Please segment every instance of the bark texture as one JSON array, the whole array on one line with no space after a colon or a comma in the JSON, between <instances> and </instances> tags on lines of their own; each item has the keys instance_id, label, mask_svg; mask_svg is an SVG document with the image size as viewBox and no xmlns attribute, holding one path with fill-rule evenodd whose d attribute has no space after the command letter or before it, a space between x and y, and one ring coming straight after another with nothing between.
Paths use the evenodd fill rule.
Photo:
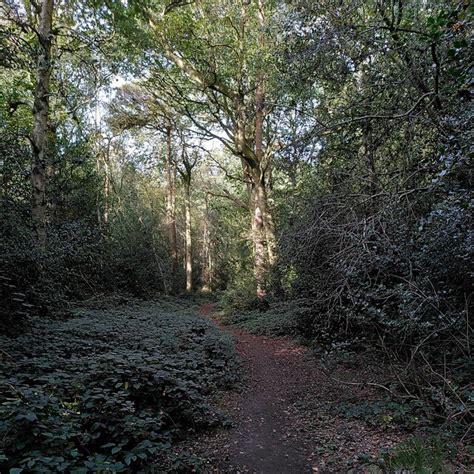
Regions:
<instances>
[{"instance_id":1,"label":"bark texture","mask_svg":"<svg viewBox=\"0 0 474 474\"><path fill-rule=\"evenodd\" d=\"M206 292L211 290L212 286L212 279L213 265L211 243L211 227L209 207L209 195L207 192L205 195L205 210L204 217L203 234L202 257L203 262L202 279L202 291Z\"/></svg>"},{"instance_id":2,"label":"bark texture","mask_svg":"<svg viewBox=\"0 0 474 474\"><path fill-rule=\"evenodd\" d=\"M39 44L36 85L34 94L33 115L32 154L31 178L32 184L32 215L38 239L41 245L45 245L46 239L47 207L46 191L47 181L46 173L50 141L48 135L49 101L52 66L51 61L52 39L52 24L54 5L54 0L43 0L40 12L40 20L37 32Z\"/></svg>"},{"instance_id":3,"label":"bark texture","mask_svg":"<svg viewBox=\"0 0 474 474\"><path fill-rule=\"evenodd\" d=\"M170 125L166 129L166 146L165 159L166 191L166 224L168 231L168 236L173 262L173 274L176 276L178 265L178 250L177 241L176 218L176 166L172 157L172 129Z\"/></svg>"},{"instance_id":4,"label":"bark texture","mask_svg":"<svg viewBox=\"0 0 474 474\"><path fill-rule=\"evenodd\" d=\"M185 255L186 277L186 291L190 293L193 289L193 274L192 251L192 233L191 210L191 180L189 174L189 180L185 180L185 235L186 239L185 248Z\"/></svg>"}]
</instances>

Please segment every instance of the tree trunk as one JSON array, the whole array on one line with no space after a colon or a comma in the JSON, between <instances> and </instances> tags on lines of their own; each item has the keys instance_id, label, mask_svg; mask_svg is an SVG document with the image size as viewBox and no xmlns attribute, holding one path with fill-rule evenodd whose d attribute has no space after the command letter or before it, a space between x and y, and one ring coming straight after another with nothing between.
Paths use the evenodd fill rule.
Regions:
<instances>
[{"instance_id":1,"label":"tree trunk","mask_svg":"<svg viewBox=\"0 0 474 474\"><path fill-rule=\"evenodd\" d=\"M259 190L257 186L253 186L251 196L252 224L252 233L254 253L254 270L257 287L257 296L262 298L265 294L265 279L268 268L265 256L265 235L262 212L259 203Z\"/></svg>"},{"instance_id":2,"label":"tree trunk","mask_svg":"<svg viewBox=\"0 0 474 474\"><path fill-rule=\"evenodd\" d=\"M252 231L254 243L255 267L255 274L257 282L257 296L265 296L265 278L270 268L275 262L275 237L273 220L269 209L267 188L271 170L270 154L264 152L264 122L266 113L265 106L265 77L264 70L260 70L257 78L255 94L255 128L254 132L255 154L255 166L248 175L251 176L250 208L252 213ZM265 22L263 0L258 0L258 20L260 29L258 37L258 45L262 52L265 48L264 34Z\"/></svg>"},{"instance_id":3,"label":"tree trunk","mask_svg":"<svg viewBox=\"0 0 474 474\"><path fill-rule=\"evenodd\" d=\"M176 212L175 207L176 197L176 168L173 162L172 155L172 131L171 127L166 127L166 146L165 159L166 191L166 224L168 231L168 235L173 263L173 275L176 276L178 265L177 230L176 229Z\"/></svg>"},{"instance_id":4,"label":"tree trunk","mask_svg":"<svg viewBox=\"0 0 474 474\"><path fill-rule=\"evenodd\" d=\"M39 52L37 66L36 88L34 93L32 147L32 166L31 170L32 192L32 215L38 240L43 247L46 242L46 229L47 211L46 190L47 178L46 174L49 146L48 129L50 82L52 68L51 61L52 37L52 23L54 0L43 0L41 7L39 28L38 28Z\"/></svg>"},{"instance_id":5,"label":"tree trunk","mask_svg":"<svg viewBox=\"0 0 474 474\"><path fill-rule=\"evenodd\" d=\"M265 282L269 269L276 261L274 224L268 202L267 177L270 167L270 153L265 154L263 141L264 113L264 99L263 76L257 86L255 100L255 123L253 144L255 153L245 135L246 126L245 116L241 111L244 107L240 104L236 107L239 112L236 127L235 141L238 149L241 154L241 160L249 198L249 207L251 215L251 227L254 256L254 270L257 286L257 296L262 298L265 294Z\"/></svg>"},{"instance_id":6,"label":"tree trunk","mask_svg":"<svg viewBox=\"0 0 474 474\"><path fill-rule=\"evenodd\" d=\"M107 225L109 221L110 207L110 158L111 138L109 140L104 158L104 203L103 220L105 225Z\"/></svg>"},{"instance_id":7,"label":"tree trunk","mask_svg":"<svg viewBox=\"0 0 474 474\"><path fill-rule=\"evenodd\" d=\"M191 179L185 182L185 235L186 239L185 250L186 278L186 291L190 293L193 289L193 274L192 251L192 239L191 216Z\"/></svg>"},{"instance_id":8,"label":"tree trunk","mask_svg":"<svg viewBox=\"0 0 474 474\"><path fill-rule=\"evenodd\" d=\"M271 268L276 262L276 243L275 230L273 218L270 208L268 195L267 188L265 182L262 190L263 196L261 199L260 205L263 210L264 222L265 236L266 240L267 250L269 265Z\"/></svg>"},{"instance_id":9,"label":"tree trunk","mask_svg":"<svg viewBox=\"0 0 474 474\"><path fill-rule=\"evenodd\" d=\"M257 296L261 297L265 295L265 285L266 277L270 268L275 262L275 242L273 222L271 212L269 208L267 187L264 173L258 169L249 169L250 167L246 166L245 174L251 182L249 186L249 206L251 214L251 223L254 257L254 270L257 286Z\"/></svg>"},{"instance_id":10,"label":"tree trunk","mask_svg":"<svg viewBox=\"0 0 474 474\"><path fill-rule=\"evenodd\" d=\"M209 196L206 192L205 199L205 210L203 230L203 249L202 253L203 265L202 280L203 282L202 291L207 292L211 290L212 284L212 259L211 244L210 227L209 204Z\"/></svg>"}]
</instances>

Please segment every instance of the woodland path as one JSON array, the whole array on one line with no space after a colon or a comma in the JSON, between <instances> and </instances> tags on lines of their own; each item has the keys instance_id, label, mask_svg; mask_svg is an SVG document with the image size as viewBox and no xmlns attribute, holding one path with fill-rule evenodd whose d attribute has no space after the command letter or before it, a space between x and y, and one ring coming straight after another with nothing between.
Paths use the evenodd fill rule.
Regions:
<instances>
[{"instance_id":1,"label":"woodland path","mask_svg":"<svg viewBox=\"0 0 474 474\"><path fill-rule=\"evenodd\" d=\"M218 436L207 439L203 442L216 463L208 472L231 473L253 472L267 474L293 474L317 472L347 472L350 468L348 462L362 452L372 454L379 453L381 448L393 446L398 440L398 434L367 427L362 423L342 419L337 416L324 414L320 408L329 404L337 404L356 397L363 400L374 396L369 389L349 389L329 378L309 351L290 338L269 338L253 335L232 327L220 326L222 330L230 333L236 338L238 352L243 362L244 388L242 392L230 394L224 401L223 408L236 423L235 427ZM212 318L213 305L203 305L200 310L201 314ZM352 374L347 372L341 375L350 378ZM365 472L358 469L351 472Z\"/></svg>"}]
</instances>

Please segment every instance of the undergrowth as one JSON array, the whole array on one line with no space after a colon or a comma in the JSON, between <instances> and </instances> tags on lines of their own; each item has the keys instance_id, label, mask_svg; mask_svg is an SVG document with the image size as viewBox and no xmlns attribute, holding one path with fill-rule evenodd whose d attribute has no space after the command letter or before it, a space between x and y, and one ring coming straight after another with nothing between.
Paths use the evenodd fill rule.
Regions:
<instances>
[{"instance_id":1,"label":"undergrowth","mask_svg":"<svg viewBox=\"0 0 474 474\"><path fill-rule=\"evenodd\" d=\"M120 472L128 469L139 470L141 466L160 468L166 466L166 472L189 472L196 461L184 456L173 456L171 446L192 433L224 423L225 419L211 404L216 391L231 386L235 380L236 359L232 340L209 321L196 315L191 308L191 303L168 298L154 303L138 303L114 309L80 309L75 311L75 317L65 321L33 319L30 332L15 338L0 336L1 353L0 378L0 472L6 472L10 469L23 469L29 472Z\"/></svg>"},{"instance_id":2,"label":"undergrowth","mask_svg":"<svg viewBox=\"0 0 474 474\"><path fill-rule=\"evenodd\" d=\"M277 336L290 335L294 336L301 335L301 326L304 324L305 318L311 310L311 305L304 299L287 302L271 302L268 300L262 300L258 306L254 301L255 298L242 302L236 306L228 305L224 299L224 304L219 316L220 320L226 324L233 324L254 334L268 336Z\"/></svg>"},{"instance_id":3,"label":"undergrowth","mask_svg":"<svg viewBox=\"0 0 474 474\"><path fill-rule=\"evenodd\" d=\"M435 437L422 439L421 437L416 436L384 453L379 461L366 460L370 472L374 474L393 473L433 474L434 473L445 474L452 472L446 460L447 455L446 450L440 439Z\"/></svg>"},{"instance_id":4,"label":"undergrowth","mask_svg":"<svg viewBox=\"0 0 474 474\"><path fill-rule=\"evenodd\" d=\"M472 359L459 361L458 367L450 369L449 375L441 378L435 370L438 366L419 363L416 351L408 362L392 348L381 345L369 331L352 332L344 330L345 318L326 319L324 314L319 314L312 298L302 298L285 301L268 299L258 308L252 307L252 297L237 304L223 304L220 313L220 319L225 324L231 324L255 334L273 337L289 335L297 338L311 347L325 370L330 373L340 367L350 367L359 373L361 361L367 359L367 364L383 364L383 379L379 380L380 396L373 399L361 401L356 398L340 405L328 407L328 412L335 416L342 416L347 419L356 419L382 430L398 429L408 433L415 433L425 440L433 436L443 440L445 447L442 458L466 457L462 453L469 444L471 439L469 426L474 398L467 374L471 371ZM403 461L409 470L414 464L413 472L445 472L431 469L434 459L423 466L424 456L433 451L431 447L424 449L418 441L413 441L413 446L409 444L400 446L399 450L387 456L384 465L388 472L394 472L395 467L402 468ZM364 386L364 380L355 380L360 386ZM407 460L410 453L414 456L412 461ZM421 356L426 357L426 353L421 352ZM366 356L357 356L363 352Z\"/></svg>"}]
</instances>

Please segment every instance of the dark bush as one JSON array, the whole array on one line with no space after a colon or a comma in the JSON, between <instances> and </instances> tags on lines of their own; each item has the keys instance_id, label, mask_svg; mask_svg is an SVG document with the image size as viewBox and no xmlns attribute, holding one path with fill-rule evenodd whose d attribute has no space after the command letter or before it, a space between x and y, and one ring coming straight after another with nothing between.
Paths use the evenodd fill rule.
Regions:
<instances>
[{"instance_id":1,"label":"dark bush","mask_svg":"<svg viewBox=\"0 0 474 474\"><path fill-rule=\"evenodd\" d=\"M29 315L51 315L59 310L66 312L70 302L86 299L100 294L117 292L134 296L146 296L169 290L165 279L170 279L171 265L166 246L152 244L150 235L141 233L138 237L131 234L132 229L120 230L113 226L103 232L95 225L85 220L77 220L50 227L48 231L48 240L46 248L39 247L28 221L23 222L17 212L0 210L5 217L0 224L0 326L6 331L20 331L27 322Z\"/></svg>"},{"instance_id":2,"label":"dark bush","mask_svg":"<svg viewBox=\"0 0 474 474\"><path fill-rule=\"evenodd\" d=\"M308 201L299 221L291 226L280 240L280 261L277 271L287 299L304 296L304 312L289 302L287 317L294 323L291 330L328 348L361 347L378 347L392 360L397 360L404 380L404 390L428 400L440 414L454 416L459 420L470 421L472 397L469 384L471 333L469 315L472 310L474 235L472 228L473 201L470 191L459 188L447 194L435 186L408 201L404 196L391 195L372 201L372 209L367 210L367 199L349 198L335 195ZM267 329L274 326L273 319L280 309L276 307L267 314ZM261 319L255 317L245 323L246 327L258 329Z\"/></svg>"}]
</instances>

